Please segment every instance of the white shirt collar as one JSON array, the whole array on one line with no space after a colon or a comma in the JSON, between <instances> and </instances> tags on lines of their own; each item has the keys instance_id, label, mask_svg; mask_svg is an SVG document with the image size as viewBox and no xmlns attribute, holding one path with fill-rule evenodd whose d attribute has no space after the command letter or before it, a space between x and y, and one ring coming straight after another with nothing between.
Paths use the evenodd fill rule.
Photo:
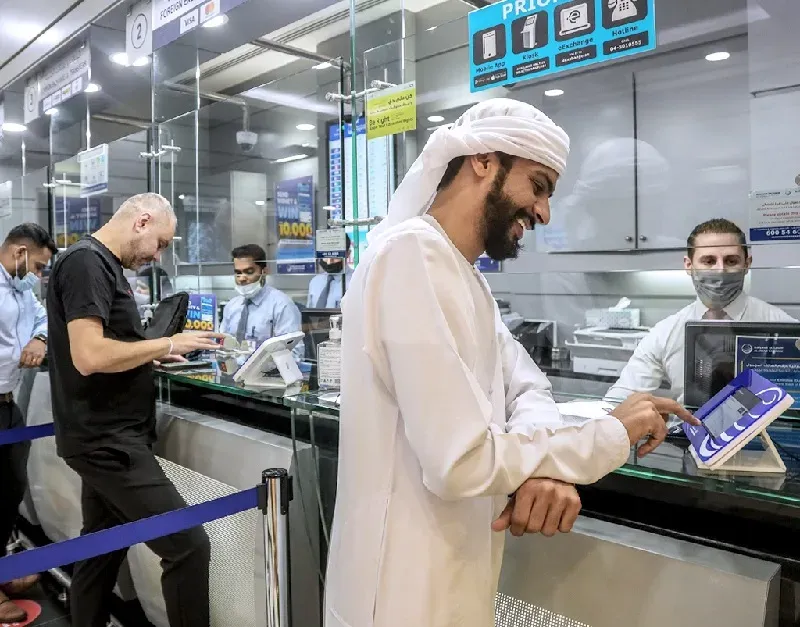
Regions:
<instances>
[{"instance_id":1,"label":"white shirt collar","mask_svg":"<svg viewBox=\"0 0 800 627\"><path fill-rule=\"evenodd\" d=\"M723 310L732 320L736 321L741 320L747 307L748 296L744 291L727 306ZM703 304L701 300L698 297L695 302L695 318L701 320L710 309Z\"/></svg>"},{"instance_id":2,"label":"white shirt collar","mask_svg":"<svg viewBox=\"0 0 800 627\"><path fill-rule=\"evenodd\" d=\"M0 283L6 283L10 284L12 277L2 264L0 264Z\"/></svg>"}]
</instances>

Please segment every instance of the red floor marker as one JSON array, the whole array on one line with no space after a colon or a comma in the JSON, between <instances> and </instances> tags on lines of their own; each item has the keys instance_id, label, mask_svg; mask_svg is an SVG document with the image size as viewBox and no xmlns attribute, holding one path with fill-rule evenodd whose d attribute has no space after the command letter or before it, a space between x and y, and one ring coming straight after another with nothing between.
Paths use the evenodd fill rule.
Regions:
<instances>
[{"instance_id":1,"label":"red floor marker","mask_svg":"<svg viewBox=\"0 0 800 627\"><path fill-rule=\"evenodd\" d=\"M22 609L27 612L27 618L25 621L14 623L4 623L0 624L0 627L24 627L34 622L41 614L42 610L40 605L34 601L26 600L14 600L13 603Z\"/></svg>"}]
</instances>

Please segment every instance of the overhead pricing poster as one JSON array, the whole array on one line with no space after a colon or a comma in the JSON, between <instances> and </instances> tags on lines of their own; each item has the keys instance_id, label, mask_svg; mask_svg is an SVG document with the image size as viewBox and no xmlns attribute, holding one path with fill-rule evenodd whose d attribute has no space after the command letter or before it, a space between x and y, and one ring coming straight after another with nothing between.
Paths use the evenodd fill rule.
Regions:
<instances>
[{"instance_id":1,"label":"overhead pricing poster","mask_svg":"<svg viewBox=\"0 0 800 627\"><path fill-rule=\"evenodd\" d=\"M736 336L736 353L735 366L737 375L747 369L752 370L781 388L795 398L792 409L800 409L800 337L780 337Z\"/></svg>"},{"instance_id":2,"label":"overhead pricing poster","mask_svg":"<svg viewBox=\"0 0 800 627\"><path fill-rule=\"evenodd\" d=\"M217 303L216 296L212 294L190 294L185 325L185 330L198 331L215 331L217 318Z\"/></svg>"},{"instance_id":3,"label":"overhead pricing poster","mask_svg":"<svg viewBox=\"0 0 800 627\"><path fill-rule=\"evenodd\" d=\"M416 130L416 85L414 81L368 94L366 98L367 140L371 140L408 131Z\"/></svg>"},{"instance_id":4,"label":"overhead pricing poster","mask_svg":"<svg viewBox=\"0 0 800 627\"><path fill-rule=\"evenodd\" d=\"M278 231L278 246L277 257L279 274L311 274L315 273L314 223L313 216L314 210L313 177L308 176L279 182L276 186L276 207Z\"/></svg>"},{"instance_id":5,"label":"overhead pricing poster","mask_svg":"<svg viewBox=\"0 0 800 627\"><path fill-rule=\"evenodd\" d=\"M473 92L557 73L652 50L656 48L655 13L655 0L515 0L496 3L469 14L471 88Z\"/></svg>"},{"instance_id":6,"label":"overhead pricing poster","mask_svg":"<svg viewBox=\"0 0 800 627\"><path fill-rule=\"evenodd\" d=\"M783 241L800 240L800 188L780 190L755 192L750 195L750 238L751 242L764 241Z\"/></svg>"}]
</instances>

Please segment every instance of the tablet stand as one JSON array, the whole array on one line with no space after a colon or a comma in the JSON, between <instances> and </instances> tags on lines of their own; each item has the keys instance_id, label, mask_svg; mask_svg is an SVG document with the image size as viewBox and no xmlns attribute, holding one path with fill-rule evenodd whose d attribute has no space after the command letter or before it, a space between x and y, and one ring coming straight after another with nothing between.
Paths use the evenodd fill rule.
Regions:
<instances>
[{"instance_id":1,"label":"tablet stand","mask_svg":"<svg viewBox=\"0 0 800 627\"><path fill-rule=\"evenodd\" d=\"M719 472L743 474L779 474L786 473L786 467L766 429L764 424L761 428L744 437L740 438L735 445L729 446L730 450L712 465L707 465L700 460L694 449L690 446L690 451L699 469L709 472ZM764 450L743 450L746 445L758 437L760 437Z\"/></svg>"},{"instance_id":2,"label":"tablet stand","mask_svg":"<svg viewBox=\"0 0 800 627\"><path fill-rule=\"evenodd\" d=\"M271 353L272 359L268 361L268 365L274 365L277 369L279 376L275 376L273 370L263 370L259 369L247 374L241 382L245 387L264 388L279 388L288 387L298 382L303 380L303 376L295 360L291 351L285 349Z\"/></svg>"}]
</instances>

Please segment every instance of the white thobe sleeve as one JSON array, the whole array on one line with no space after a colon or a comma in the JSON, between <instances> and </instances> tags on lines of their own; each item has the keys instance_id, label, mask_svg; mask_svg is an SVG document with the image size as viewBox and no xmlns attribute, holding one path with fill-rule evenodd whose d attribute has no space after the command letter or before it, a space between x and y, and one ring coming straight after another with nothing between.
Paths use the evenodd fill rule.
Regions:
<instances>
[{"instance_id":1,"label":"white thobe sleeve","mask_svg":"<svg viewBox=\"0 0 800 627\"><path fill-rule=\"evenodd\" d=\"M632 356L623 369L618 380L608 391L604 399L613 402L620 402L635 393L652 393L657 391L666 377L664 362L666 348L660 336L662 334L661 329L657 326L637 345Z\"/></svg>"},{"instance_id":2,"label":"white thobe sleeve","mask_svg":"<svg viewBox=\"0 0 800 627\"><path fill-rule=\"evenodd\" d=\"M625 429L617 419L611 416L584 421L580 424L566 424L552 396L552 385L524 348L511 335L501 321L497 326L501 352L507 416L506 433L523 434L535 440L538 431L546 430L548 445L558 451L559 455L544 457L537 476L564 479L571 476L570 483L590 483L615 470L627 460L630 450L630 443Z\"/></svg>"},{"instance_id":3,"label":"white thobe sleeve","mask_svg":"<svg viewBox=\"0 0 800 627\"><path fill-rule=\"evenodd\" d=\"M402 429L421 466L423 482L429 490L441 498L451 500L487 495L510 495L531 477L547 477L573 483L592 483L627 460L630 446L624 427L615 419L554 431L543 427L508 433L499 425L493 424L493 407L458 348L457 338L468 337L471 326L461 275L451 252L438 236L413 233L400 235L379 252L370 269L365 288L366 340L365 348L399 410Z\"/></svg>"}]
</instances>

